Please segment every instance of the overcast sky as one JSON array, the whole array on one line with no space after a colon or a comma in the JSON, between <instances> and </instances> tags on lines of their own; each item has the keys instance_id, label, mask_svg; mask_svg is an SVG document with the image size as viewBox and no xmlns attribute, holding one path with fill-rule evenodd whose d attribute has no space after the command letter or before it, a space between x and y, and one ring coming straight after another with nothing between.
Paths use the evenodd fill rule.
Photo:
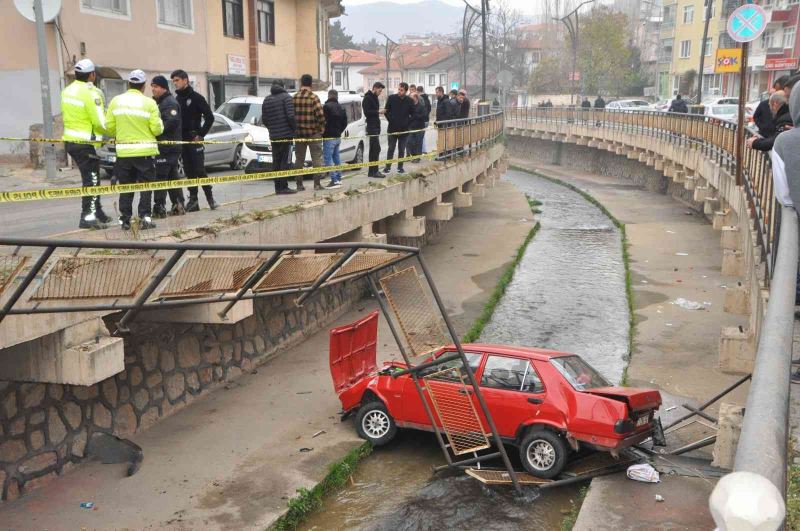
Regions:
<instances>
[{"instance_id":1,"label":"overcast sky","mask_svg":"<svg viewBox=\"0 0 800 531\"><path fill-rule=\"evenodd\" d=\"M539 3L537 0L506 0L508 4L526 15L533 15L537 14L537 10L535 6ZM343 6L356 5L360 5L372 3L379 1L387 1L397 3L418 3L426 0L343 0ZM440 0L443 2L456 6L463 7L464 4L462 0ZM480 5L480 0L471 0L471 4L477 7Z\"/></svg>"}]
</instances>

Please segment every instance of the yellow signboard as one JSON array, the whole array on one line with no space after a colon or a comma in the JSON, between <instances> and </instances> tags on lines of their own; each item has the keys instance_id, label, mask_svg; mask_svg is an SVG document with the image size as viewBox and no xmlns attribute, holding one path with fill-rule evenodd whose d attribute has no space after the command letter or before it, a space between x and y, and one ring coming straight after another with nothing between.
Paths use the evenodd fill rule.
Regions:
<instances>
[{"instance_id":1,"label":"yellow signboard","mask_svg":"<svg viewBox=\"0 0 800 531\"><path fill-rule=\"evenodd\" d=\"M717 49L715 66L714 73L739 73L741 69L742 52L741 48L734 48L730 49Z\"/></svg>"}]
</instances>

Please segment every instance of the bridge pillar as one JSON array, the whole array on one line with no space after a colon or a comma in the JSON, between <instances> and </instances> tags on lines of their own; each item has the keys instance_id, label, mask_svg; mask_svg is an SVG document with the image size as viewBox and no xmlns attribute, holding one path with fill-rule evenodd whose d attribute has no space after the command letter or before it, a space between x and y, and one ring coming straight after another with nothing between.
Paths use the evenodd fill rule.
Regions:
<instances>
[{"instance_id":1,"label":"bridge pillar","mask_svg":"<svg viewBox=\"0 0 800 531\"><path fill-rule=\"evenodd\" d=\"M644 163L646 164L650 156L648 152L644 151L639 154L639 162Z\"/></svg>"},{"instance_id":2,"label":"bridge pillar","mask_svg":"<svg viewBox=\"0 0 800 531\"><path fill-rule=\"evenodd\" d=\"M726 327L722 330L720 342L719 364L720 370L727 373L740 374L746 374L752 372L754 363L756 348L755 337L751 330L744 331L741 327Z\"/></svg>"},{"instance_id":3,"label":"bridge pillar","mask_svg":"<svg viewBox=\"0 0 800 531\"><path fill-rule=\"evenodd\" d=\"M668 178L670 176L666 174L665 168L668 166L667 165L664 159L659 158L654 161L654 169L657 171L663 171Z\"/></svg>"},{"instance_id":4,"label":"bridge pillar","mask_svg":"<svg viewBox=\"0 0 800 531\"><path fill-rule=\"evenodd\" d=\"M729 286L726 288L723 306L724 312L734 315L750 315L751 311L750 296L750 289L738 281L736 286Z\"/></svg>"},{"instance_id":5,"label":"bridge pillar","mask_svg":"<svg viewBox=\"0 0 800 531\"><path fill-rule=\"evenodd\" d=\"M694 191L693 200L696 202L705 202L708 192L708 186L704 186L696 185Z\"/></svg>"},{"instance_id":6,"label":"bridge pillar","mask_svg":"<svg viewBox=\"0 0 800 531\"><path fill-rule=\"evenodd\" d=\"M725 249L723 252L722 269L721 274L724 276L743 277L746 271L746 265L744 253L739 250L733 250Z\"/></svg>"},{"instance_id":7,"label":"bridge pillar","mask_svg":"<svg viewBox=\"0 0 800 531\"><path fill-rule=\"evenodd\" d=\"M472 194L464 192L459 188L456 188L442 194L443 202L452 203L455 208L467 208L472 206Z\"/></svg>"},{"instance_id":8,"label":"bridge pillar","mask_svg":"<svg viewBox=\"0 0 800 531\"><path fill-rule=\"evenodd\" d=\"M142 311L139 315L139 319L143 321L163 323L223 324L233 325L253 315L253 300L243 300L236 303L227 313L225 318L220 317L220 313L228 303L223 302L204 304L199 304L170 309Z\"/></svg>"},{"instance_id":9,"label":"bridge pillar","mask_svg":"<svg viewBox=\"0 0 800 531\"><path fill-rule=\"evenodd\" d=\"M485 185L479 183L474 179L463 184L463 189L464 191L473 195L473 197L481 198L485 196Z\"/></svg>"},{"instance_id":10,"label":"bridge pillar","mask_svg":"<svg viewBox=\"0 0 800 531\"><path fill-rule=\"evenodd\" d=\"M425 218L421 216L415 216L412 208L390 217L386 219L386 233L388 237L418 238L424 236L426 231Z\"/></svg>"},{"instance_id":11,"label":"bridge pillar","mask_svg":"<svg viewBox=\"0 0 800 531\"><path fill-rule=\"evenodd\" d=\"M723 250L729 250L738 251L742 249L742 244L739 226L727 226L722 228L721 237L721 246Z\"/></svg>"},{"instance_id":12,"label":"bridge pillar","mask_svg":"<svg viewBox=\"0 0 800 531\"><path fill-rule=\"evenodd\" d=\"M734 211L730 208L726 208L714 212L713 223L713 228L716 230L722 230L723 227L728 226L734 225L736 219L736 215Z\"/></svg>"},{"instance_id":13,"label":"bridge pillar","mask_svg":"<svg viewBox=\"0 0 800 531\"><path fill-rule=\"evenodd\" d=\"M710 197L707 195L704 202L704 215L713 217L716 211L718 211L720 204L719 198L715 196Z\"/></svg>"},{"instance_id":14,"label":"bridge pillar","mask_svg":"<svg viewBox=\"0 0 800 531\"><path fill-rule=\"evenodd\" d=\"M454 207L453 203L440 202L441 197L414 207L414 212L415 216L422 217L429 221L448 221L452 219L454 214Z\"/></svg>"},{"instance_id":15,"label":"bridge pillar","mask_svg":"<svg viewBox=\"0 0 800 531\"><path fill-rule=\"evenodd\" d=\"M694 191L697 186L698 178L693 174L689 174L687 173L685 177L684 186L685 190L690 191Z\"/></svg>"}]
</instances>

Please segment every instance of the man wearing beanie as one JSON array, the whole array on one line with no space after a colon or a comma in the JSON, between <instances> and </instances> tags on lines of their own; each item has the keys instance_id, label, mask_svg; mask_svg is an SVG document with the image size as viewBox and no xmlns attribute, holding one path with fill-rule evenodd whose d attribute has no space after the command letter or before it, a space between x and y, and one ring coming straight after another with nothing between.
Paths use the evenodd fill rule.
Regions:
<instances>
[{"instance_id":1,"label":"man wearing beanie","mask_svg":"<svg viewBox=\"0 0 800 531\"><path fill-rule=\"evenodd\" d=\"M164 127L163 133L156 138L160 141L181 141L182 136L180 106L174 96L170 93L168 81L164 76L158 75L151 80L151 89L153 97L157 104ZM178 179L178 160L182 150L182 144L159 144L159 154L156 159L156 181L172 181ZM153 217L160 218L166 218L166 197L168 193L172 206L171 214L176 215L181 215L185 213L183 190L179 187L167 190L158 190L154 192L154 202Z\"/></svg>"}]
</instances>

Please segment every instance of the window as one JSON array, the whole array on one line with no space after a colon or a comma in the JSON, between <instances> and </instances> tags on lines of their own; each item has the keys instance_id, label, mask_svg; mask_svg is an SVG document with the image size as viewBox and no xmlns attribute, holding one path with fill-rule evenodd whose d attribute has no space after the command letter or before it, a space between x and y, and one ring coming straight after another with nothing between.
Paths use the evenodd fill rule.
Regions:
<instances>
[{"instance_id":1,"label":"window","mask_svg":"<svg viewBox=\"0 0 800 531\"><path fill-rule=\"evenodd\" d=\"M685 59L691 56L691 40L685 40L681 41L680 58Z\"/></svg>"},{"instance_id":2,"label":"window","mask_svg":"<svg viewBox=\"0 0 800 531\"><path fill-rule=\"evenodd\" d=\"M439 77L439 85L443 86L441 87L446 87L447 81L447 75L445 74L440 74Z\"/></svg>"},{"instance_id":3,"label":"window","mask_svg":"<svg viewBox=\"0 0 800 531\"><path fill-rule=\"evenodd\" d=\"M158 19L158 23L169 26L173 26L186 29L192 29L192 11L191 0L157 0Z\"/></svg>"},{"instance_id":4,"label":"window","mask_svg":"<svg viewBox=\"0 0 800 531\"><path fill-rule=\"evenodd\" d=\"M242 0L222 0L223 14L223 21L224 35L231 37L244 38L243 7Z\"/></svg>"},{"instance_id":5,"label":"window","mask_svg":"<svg viewBox=\"0 0 800 531\"><path fill-rule=\"evenodd\" d=\"M609 382L578 356L568 356L564 357L551 358L551 362L568 382L574 388L579 391L606 387L610 386Z\"/></svg>"},{"instance_id":6,"label":"window","mask_svg":"<svg viewBox=\"0 0 800 531\"><path fill-rule=\"evenodd\" d=\"M419 371L419 376L422 377L430 376L434 374L448 369L459 368L462 376L466 374L463 370L463 366L460 358L445 362ZM482 358L482 354L467 352L465 353L468 363L473 372L477 371ZM453 373L449 373L436 378L437 379L449 380L454 381ZM444 352L443 356L453 354L453 352Z\"/></svg>"},{"instance_id":7,"label":"window","mask_svg":"<svg viewBox=\"0 0 800 531\"><path fill-rule=\"evenodd\" d=\"M496 356L489 356L484 369L481 381L481 387L536 393L540 393L544 390L541 380L528 360Z\"/></svg>"},{"instance_id":8,"label":"window","mask_svg":"<svg viewBox=\"0 0 800 531\"><path fill-rule=\"evenodd\" d=\"M674 39L670 38L661 40L661 44L659 50L659 62L668 63L672 61L674 43Z\"/></svg>"},{"instance_id":9,"label":"window","mask_svg":"<svg viewBox=\"0 0 800 531\"><path fill-rule=\"evenodd\" d=\"M713 39L708 37L705 41L704 52L705 57L709 57L712 55Z\"/></svg>"},{"instance_id":10,"label":"window","mask_svg":"<svg viewBox=\"0 0 800 531\"><path fill-rule=\"evenodd\" d=\"M261 104L242 103L226 102L219 107L216 112L224 116L234 122L241 123L251 123L252 118L257 118L260 122L262 108Z\"/></svg>"},{"instance_id":11,"label":"window","mask_svg":"<svg viewBox=\"0 0 800 531\"><path fill-rule=\"evenodd\" d=\"M694 5L688 5L683 7L683 24L689 24L693 22L694 12Z\"/></svg>"},{"instance_id":12,"label":"window","mask_svg":"<svg viewBox=\"0 0 800 531\"><path fill-rule=\"evenodd\" d=\"M436 76L435 74L431 74L429 75L428 76L428 86L432 86L436 85Z\"/></svg>"},{"instance_id":13,"label":"window","mask_svg":"<svg viewBox=\"0 0 800 531\"><path fill-rule=\"evenodd\" d=\"M663 7L663 11L662 24L665 25L671 25L675 23L675 13L676 13L674 5L668 5Z\"/></svg>"},{"instance_id":14,"label":"window","mask_svg":"<svg viewBox=\"0 0 800 531\"><path fill-rule=\"evenodd\" d=\"M220 133L230 131L231 127L224 121L216 117L212 126L209 131L209 134Z\"/></svg>"},{"instance_id":15,"label":"window","mask_svg":"<svg viewBox=\"0 0 800 531\"><path fill-rule=\"evenodd\" d=\"M761 47L765 49L771 48L774 46L775 38L775 32L770 30L764 32L761 36Z\"/></svg>"},{"instance_id":16,"label":"window","mask_svg":"<svg viewBox=\"0 0 800 531\"><path fill-rule=\"evenodd\" d=\"M346 113L347 119L348 124L352 123L356 120L355 113L355 103L346 103L342 105L342 106Z\"/></svg>"},{"instance_id":17,"label":"window","mask_svg":"<svg viewBox=\"0 0 800 531\"><path fill-rule=\"evenodd\" d=\"M81 7L88 9L127 17L130 13L128 0L81 0Z\"/></svg>"},{"instance_id":18,"label":"window","mask_svg":"<svg viewBox=\"0 0 800 531\"><path fill-rule=\"evenodd\" d=\"M342 87L342 71L338 70L334 70L334 85L338 87Z\"/></svg>"},{"instance_id":19,"label":"window","mask_svg":"<svg viewBox=\"0 0 800 531\"><path fill-rule=\"evenodd\" d=\"M274 2L272 1L258 0L257 10L258 30L259 41L264 43L275 44L275 29L274 6Z\"/></svg>"},{"instance_id":20,"label":"window","mask_svg":"<svg viewBox=\"0 0 800 531\"><path fill-rule=\"evenodd\" d=\"M784 48L794 48L795 42L796 27L787 27L783 29L783 36L782 40Z\"/></svg>"}]
</instances>

